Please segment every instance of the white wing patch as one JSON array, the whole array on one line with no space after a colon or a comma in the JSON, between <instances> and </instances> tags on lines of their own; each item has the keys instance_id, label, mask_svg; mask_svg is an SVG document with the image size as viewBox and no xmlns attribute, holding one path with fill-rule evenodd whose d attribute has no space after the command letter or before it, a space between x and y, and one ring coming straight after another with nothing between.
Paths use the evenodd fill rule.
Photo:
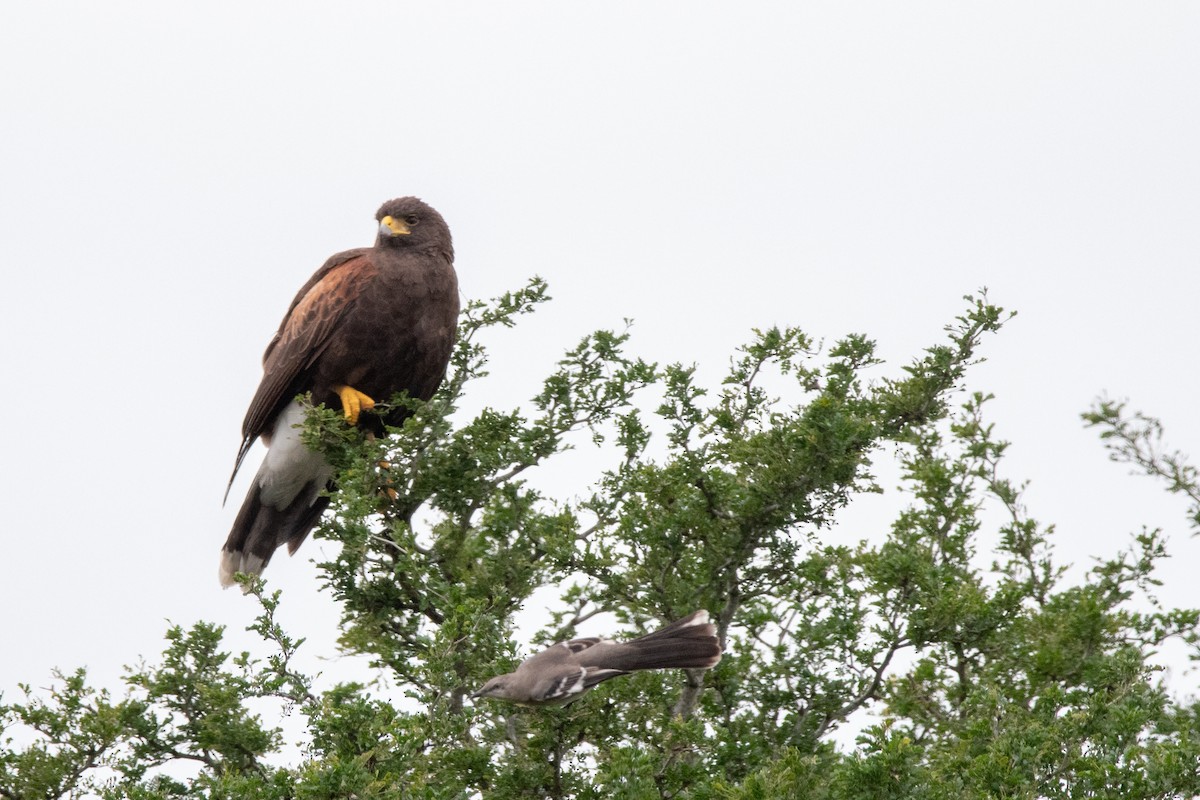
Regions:
<instances>
[{"instance_id":1,"label":"white wing patch","mask_svg":"<svg viewBox=\"0 0 1200 800\"><path fill-rule=\"evenodd\" d=\"M568 648L569 652L576 653L581 652L597 645L606 640L595 637L583 638L560 643L562 645Z\"/></svg>"},{"instance_id":2,"label":"white wing patch","mask_svg":"<svg viewBox=\"0 0 1200 800\"><path fill-rule=\"evenodd\" d=\"M540 699L545 702L567 698L583 693L587 687L586 680L588 669L581 667L576 670L557 677L547 688Z\"/></svg>"}]
</instances>

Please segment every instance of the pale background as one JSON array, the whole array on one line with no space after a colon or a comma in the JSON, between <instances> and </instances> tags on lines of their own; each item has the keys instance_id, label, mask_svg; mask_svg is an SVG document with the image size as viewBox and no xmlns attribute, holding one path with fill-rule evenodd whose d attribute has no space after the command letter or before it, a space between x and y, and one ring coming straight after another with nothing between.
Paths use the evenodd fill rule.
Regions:
<instances>
[{"instance_id":1,"label":"pale background","mask_svg":"<svg viewBox=\"0 0 1200 800\"><path fill-rule=\"evenodd\" d=\"M1078 416L1103 391L1163 418L1174 446L1200 454L1194 316L1200 294L1200 7L1193 3L337 3L23 3L0 7L0 241L3 245L0 366L8 400L0 443L0 690L8 696L19 680L46 686L51 668L87 665L99 684L117 688L123 665L159 653L166 622L217 621L230 627L233 647L245 646L254 603L217 585L217 555L246 486L243 475L225 508L220 503L264 347L296 289L332 252L372 242L376 207L391 196L418 194L441 211L453 229L464 298L487 298L542 274L556 300L514 331L498 335L486 400L506 409L532 395L559 352L590 330L634 319L632 351L654 360L695 362L710 385L752 327L792 323L827 341L854 330L878 338L891 374L930 343L980 286L1021 315L987 345L968 387L997 394L991 415L1012 442L1009 476L1033 480L1026 499L1035 517L1058 525L1059 558L1083 567L1146 524L1173 531L1164 598L1193 605L1198 543L1187 535L1184 503L1110 462ZM309 640L308 657L331 656L337 615L310 562L321 546L309 541L294 560L280 556L267 575L284 592L283 624ZM879 535L899 501L894 492L838 530L849 541ZM361 663L317 661L314 668L353 678ZM570 492L584 492L583 477L564 476Z\"/></svg>"}]
</instances>

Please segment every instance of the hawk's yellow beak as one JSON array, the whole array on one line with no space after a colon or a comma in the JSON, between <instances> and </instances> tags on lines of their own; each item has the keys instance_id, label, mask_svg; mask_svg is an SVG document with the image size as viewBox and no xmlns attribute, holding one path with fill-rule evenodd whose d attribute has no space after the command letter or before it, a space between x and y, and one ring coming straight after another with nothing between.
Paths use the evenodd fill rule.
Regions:
<instances>
[{"instance_id":1,"label":"hawk's yellow beak","mask_svg":"<svg viewBox=\"0 0 1200 800\"><path fill-rule=\"evenodd\" d=\"M401 220L396 219L389 215L384 217L380 222L380 232L386 236L409 235L411 232L408 226Z\"/></svg>"}]
</instances>

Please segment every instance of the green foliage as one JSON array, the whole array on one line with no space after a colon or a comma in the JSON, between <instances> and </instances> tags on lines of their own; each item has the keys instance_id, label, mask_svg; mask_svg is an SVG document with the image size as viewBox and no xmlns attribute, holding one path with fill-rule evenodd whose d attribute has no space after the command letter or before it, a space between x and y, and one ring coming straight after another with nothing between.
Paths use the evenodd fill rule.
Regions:
<instances>
[{"instance_id":1,"label":"green foliage","mask_svg":"<svg viewBox=\"0 0 1200 800\"><path fill-rule=\"evenodd\" d=\"M1176 451L1165 451L1163 444L1163 428L1159 420L1135 411L1130 413L1126 403L1103 398L1096 402L1091 410L1082 415L1086 425L1101 428L1100 436L1114 462L1132 464L1147 474L1165 480L1169 491L1186 495L1192 501L1189 513L1193 528L1200 531L1200 475L1195 467L1188 464L1184 455Z\"/></svg>"},{"instance_id":2,"label":"green foliage","mask_svg":"<svg viewBox=\"0 0 1200 800\"><path fill-rule=\"evenodd\" d=\"M520 291L466 307L447 384L428 404L397 396L413 414L386 439L366 439L327 409L312 409L303 435L337 467L339 490L317 535L342 543L336 558L322 565L324 586L342 610L341 646L370 660L406 699L395 705L373 691L374 671L357 683L318 688L292 665L299 646L274 620L280 597L248 584L263 611L254 626L264 654L225 654L217 626L171 627L160 663L130 668L123 698L90 687L83 672L60 676L45 698L22 686L18 700L0 705L0 797L527 798L778 798L1173 797L1200 794L1200 725L1196 709L1169 696L1151 659L1168 638L1197 646L1198 611L1164 608L1154 598L1156 564L1167 555L1161 531L1140 532L1125 551L1102 557L1081 584L1068 584L1053 557L1053 529L1031 518L1001 466L1006 447L986 418L987 395L956 395L984 337L1000 329L1007 316L983 297L972 297L945 336L898 373L886 375L870 340L853 334L823 350L798 328L756 330L718 387L699 386L688 364L652 365L627 355L628 332L597 331L570 348L525 408L464 414L462 399L487 368L486 333L507 326L548 298L537 279ZM471 689L600 613L632 635L699 608L712 612L727 652L715 670L637 674L612 681L563 709L533 710L467 700ZM1178 453L1163 453L1158 423L1104 401L1088 415L1119 460L1135 463L1197 501L1196 473ZM839 511L876 487L872 462L895 457L903 471L903 501L889 527L857 542L835 527ZM566 450L583 445L602 467L570 497L550 497L537 481ZM515 617L550 595L558 593L534 642L516 642ZM304 719L304 740L287 743L276 721L289 712ZM837 733L853 715L862 730L853 746ZM303 755L284 765L280 750L300 744Z\"/></svg>"}]
</instances>

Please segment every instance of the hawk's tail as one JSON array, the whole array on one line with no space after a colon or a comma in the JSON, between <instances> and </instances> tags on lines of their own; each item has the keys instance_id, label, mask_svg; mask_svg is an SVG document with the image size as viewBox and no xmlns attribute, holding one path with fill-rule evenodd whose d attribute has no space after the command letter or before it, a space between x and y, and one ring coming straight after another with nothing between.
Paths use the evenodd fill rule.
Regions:
<instances>
[{"instance_id":1,"label":"hawk's tail","mask_svg":"<svg viewBox=\"0 0 1200 800\"><path fill-rule=\"evenodd\" d=\"M285 544L293 554L314 526L329 503L329 496L320 492L333 487L330 481L333 471L322 455L304 445L297 426L304 420L304 408L294 400L276 419L268 451L238 514L222 551L219 574L222 586L233 585L235 572L260 575L277 548ZM244 442L239 454L239 463L245 454L246 446Z\"/></svg>"},{"instance_id":2,"label":"hawk's tail","mask_svg":"<svg viewBox=\"0 0 1200 800\"><path fill-rule=\"evenodd\" d=\"M303 494L282 510L262 501L262 490L256 482L245 499L221 553L219 577L223 588L235 584L234 575L239 572L255 575L261 574L277 548L286 544L290 553L294 553L317 523L330 500L329 496L318 496L310 504Z\"/></svg>"}]
</instances>

